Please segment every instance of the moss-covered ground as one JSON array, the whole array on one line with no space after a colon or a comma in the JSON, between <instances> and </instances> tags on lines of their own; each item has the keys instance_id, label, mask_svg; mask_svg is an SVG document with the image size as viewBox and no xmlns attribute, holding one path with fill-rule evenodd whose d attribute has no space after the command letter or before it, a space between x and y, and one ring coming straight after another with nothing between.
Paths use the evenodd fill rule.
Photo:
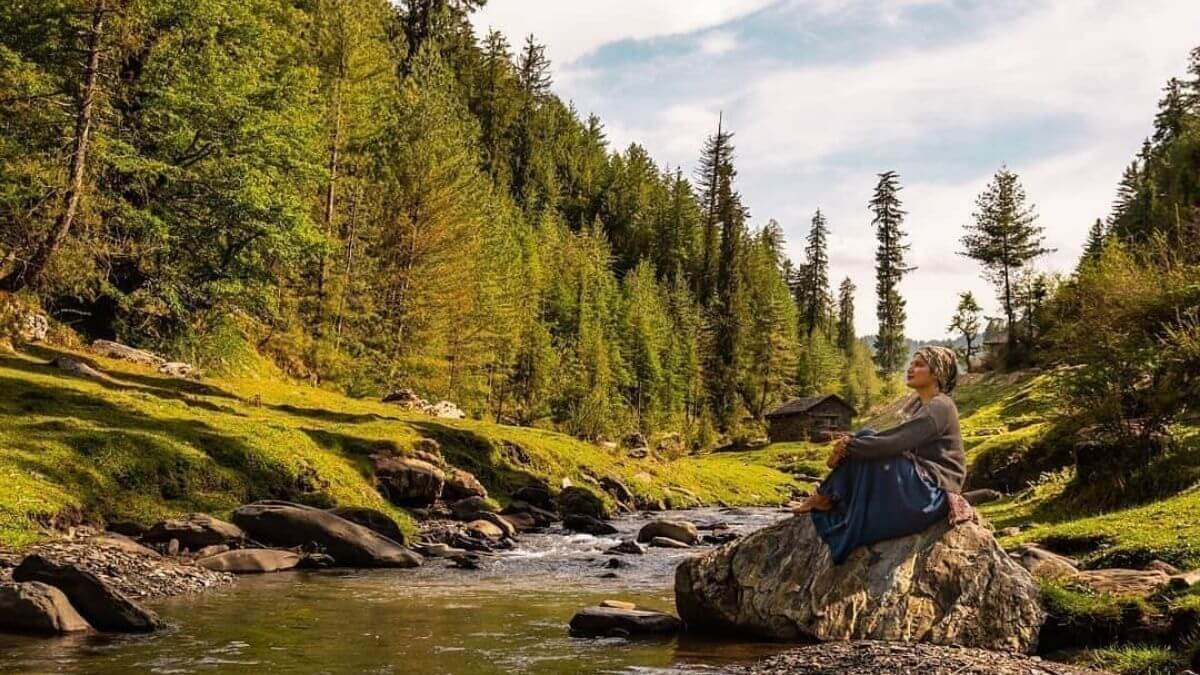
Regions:
<instances>
[{"instance_id":1,"label":"moss-covered ground","mask_svg":"<svg viewBox=\"0 0 1200 675\"><path fill-rule=\"evenodd\" d=\"M680 506L699 504L777 504L786 500L796 480L774 466L780 450L667 458L630 459L627 453L543 430L498 425L480 421L437 419L384 404L262 375L193 381L164 377L147 368L82 352L29 347L19 353L0 353L0 545L23 546L75 522L126 519L146 522L193 509L225 516L240 503L263 498L282 498L318 505L364 505L388 511L411 531L412 519L386 502L373 486L369 455L384 448L404 454L420 436L436 438L449 462L475 473L501 501L513 489L538 480L557 487L564 477L587 487L589 477L618 477L636 494ZM111 377L103 382L67 374L48 363L59 355L84 360Z\"/></svg>"}]
</instances>

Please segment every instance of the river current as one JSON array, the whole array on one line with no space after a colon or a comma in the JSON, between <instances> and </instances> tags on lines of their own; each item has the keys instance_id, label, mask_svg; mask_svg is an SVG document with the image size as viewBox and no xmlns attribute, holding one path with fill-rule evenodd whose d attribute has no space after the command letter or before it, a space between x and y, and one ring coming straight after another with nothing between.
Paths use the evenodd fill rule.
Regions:
<instances>
[{"instance_id":1,"label":"river current","mask_svg":"<svg viewBox=\"0 0 1200 675\"><path fill-rule=\"evenodd\" d=\"M303 571L241 577L235 585L204 594L148 602L171 626L155 635L92 635L45 639L0 635L0 672L117 674L127 673L712 673L780 651L783 646L736 639L681 637L654 640L588 639L568 637L567 624L576 610L612 598L673 612L673 569L682 559L700 550L649 549L645 555L609 556L602 552L622 539L632 538L649 517L633 516L614 520L620 534L604 537L556 532L522 535L517 549L484 559L480 570L459 570L436 558L415 570L357 570ZM785 517L778 509L749 509L728 514L713 508L654 515L684 518L700 524L719 520L743 534ZM614 556L624 563L615 570L604 566Z\"/></svg>"}]
</instances>

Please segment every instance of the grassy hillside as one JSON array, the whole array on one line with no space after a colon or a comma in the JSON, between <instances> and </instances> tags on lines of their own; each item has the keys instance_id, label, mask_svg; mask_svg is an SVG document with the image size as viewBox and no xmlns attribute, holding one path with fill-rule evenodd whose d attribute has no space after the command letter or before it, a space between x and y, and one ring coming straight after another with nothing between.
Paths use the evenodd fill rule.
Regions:
<instances>
[{"instance_id":1,"label":"grassy hillside","mask_svg":"<svg viewBox=\"0 0 1200 675\"><path fill-rule=\"evenodd\" d=\"M551 432L472 421L450 421L402 411L392 406L262 376L194 381L162 377L148 368L77 352L39 348L0 355L0 513L0 545L19 546L46 536L50 530L84 520L131 519L145 522L192 509L224 515L241 503L260 498L282 498L318 505L365 505L388 511L411 529L412 519L383 500L372 485L369 454L385 447L404 453L424 435L438 439L449 462L475 473L502 502L509 491L538 479L557 486L564 477L587 487L586 475L619 477L635 494L681 506L702 503L749 504L780 503L797 483L772 465L779 452L702 455L673 460L628 458L624 453ZM112 377L104 382L68 375L47 363L61 354L84 360Z\"/></svg>"}]
</instances>

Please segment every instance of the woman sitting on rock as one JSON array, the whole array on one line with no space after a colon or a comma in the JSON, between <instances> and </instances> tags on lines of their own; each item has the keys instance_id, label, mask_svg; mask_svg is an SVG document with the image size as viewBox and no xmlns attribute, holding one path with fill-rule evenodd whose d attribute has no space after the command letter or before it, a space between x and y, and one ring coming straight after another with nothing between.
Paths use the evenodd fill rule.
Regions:
<instances>
[{"instance_id":1,"label":"woman sitting on rock","mask_svg":"<svg viewBox=\"0 0 1200 675\"><path fill-rule=\"evenodd\" d=\"M959 425L957 407L948 394L954 390L957 377L956 357L952 349L933 346L921 348L913 357L906 374L906 383L917 395L904 409L909 418L899 426L877 433L867 428L836 442L828 463L833 470L813 495L792 506L796 514L810 513L816 528L829 547L835 564L841 564L856 547L920 532L942 518L958 523L969 510L960 496L966 475L965 456Z\"/></svg>"}]
</instances>

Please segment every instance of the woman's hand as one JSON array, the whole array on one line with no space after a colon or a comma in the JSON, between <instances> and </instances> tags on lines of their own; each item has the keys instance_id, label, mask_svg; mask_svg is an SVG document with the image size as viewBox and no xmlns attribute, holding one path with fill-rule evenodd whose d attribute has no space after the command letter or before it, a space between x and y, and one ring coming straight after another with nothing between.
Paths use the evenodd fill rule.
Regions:
<instances>
[{"instance_id":1,"label":"woman's hand","mask_svg":"<svg viewBox=\"0 0 1200 675\"><path fill-rule=\"evenodd\" d=\"M835 441L829 458L826 465L831 469L835 468L845 457L846 451L850 438L847 436L842 436Z\"/></svg>"}]
</instances>

